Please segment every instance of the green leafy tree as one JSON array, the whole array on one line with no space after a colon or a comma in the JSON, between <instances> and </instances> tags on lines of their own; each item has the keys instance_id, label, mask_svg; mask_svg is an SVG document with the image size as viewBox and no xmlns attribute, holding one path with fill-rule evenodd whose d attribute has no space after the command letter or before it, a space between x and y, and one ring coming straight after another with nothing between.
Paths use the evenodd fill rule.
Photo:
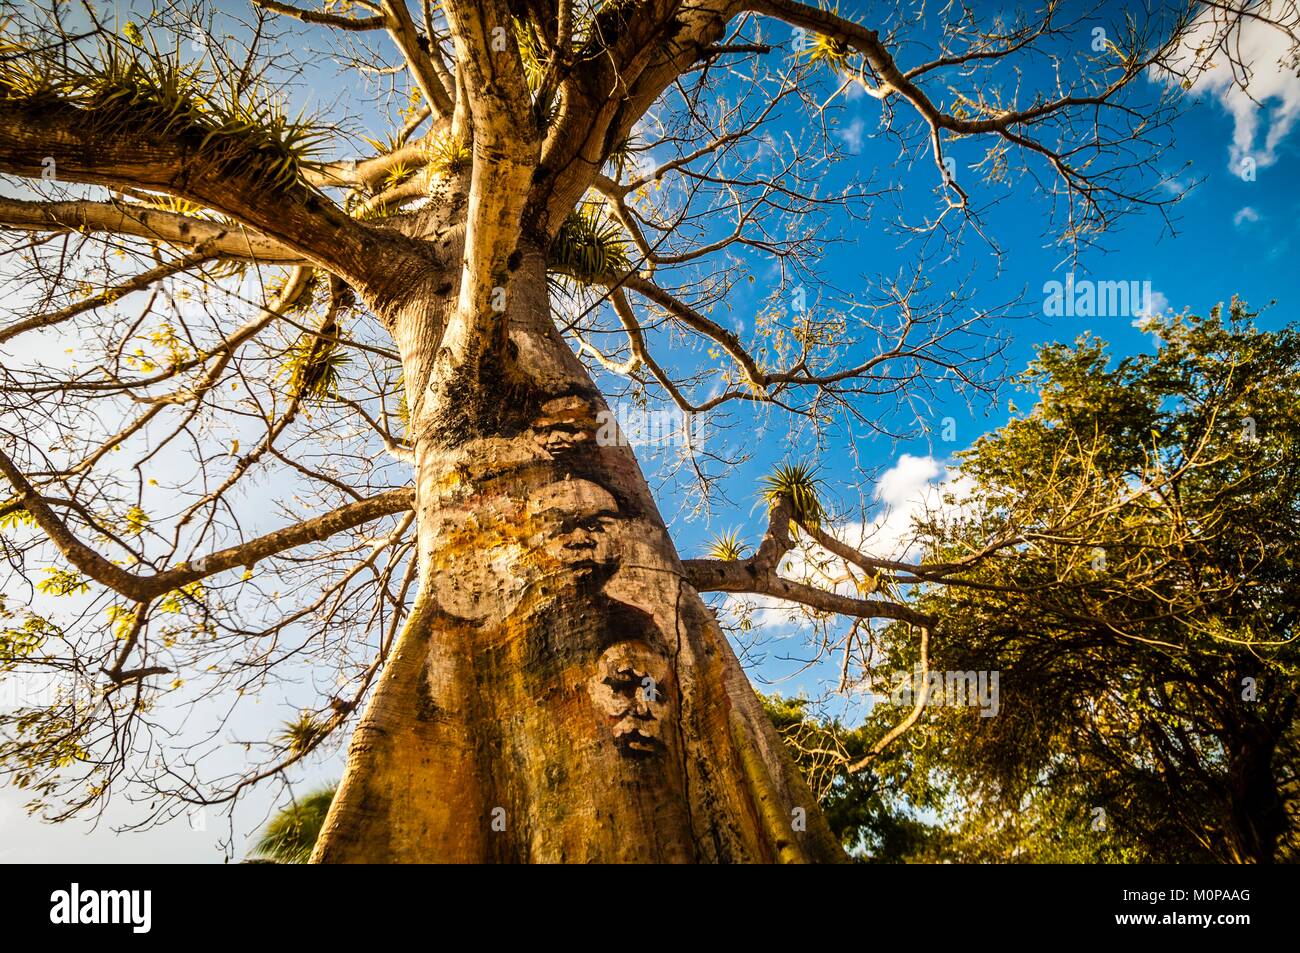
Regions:
<instances>
[{"instance_id":1,"label":"green leafy tree","mask_svg":"<svg viewBox=\"0 0 1300 953\"><path fill-rule=\"evenodd\" d=\"M1273 332L1259 330L1242 301L1207 315L1152 319L1147 328L1159 341L1157 352L1111 361L1104 343L1092 337L1043 349L1021 382L1039 395L1035 408L962 453L961 472L975 487L956 514L927 525L934 561L960 560L998 540L998 551L922 594L918 606L940 620L931 647L931 666L949 670L1000 669L1000 713L989 719L967 710L937 708L925 760L978 807L972 827L982 838L1006 823L1024 835L1004 837L1008 850L1027 850L1039 857L1267 862L1285 853L1295 792L1300 582L1300 335L1294 326Z\"/></svg>"},{"instance_id":2,"label":"green leafy tree","mask_svg":"<svg viewBox=\"0 0 1300 953\"><path fill-rule=\"evenodd\" d=\"M807 519L807 531L849 564L913 587L912 617L893 623L880 641L874 672L910 675L936 688L953 672L997 671L1000 695L995 718L935 696L917 701L905 718L895 706L879 706L855 729L808 713L806 700L768 699L770 713L848 848L875 859L986 862L1265 862L1296 857L1298 662L1295 627L1300 594L1300 332L1258 330L1246 305L1235 299L1225 311L1150 319L1157 351L1114 362L1097 337L1043 348L1019 383L1037 396L1034 408L960 454L961 491L918 528L928 550L917 565L876 559L848 548Z\"/></svg>"},{"instance_id":3,"label":"green leafy tree","mask_svg":"<svg viewBox=\"0 0 1300 953\"><path fill-rule=\"evenodd\" d=\"M253 850L253 858L285 864L305 863L309 860L338 786L333 784L310 794L282 809L272 819Z\"/></svg>"},{"instance_id":4,"label":"green leafy tree","mask_svg":"<svg viewBox=\"0 0 1300 953\"><path fill-rule=\"evenodd\" d=\"M933 853L932 841L945 835L943 829L918 818L924 812L935 812L942 804L940 789L907 758L888 758L876 772L850 771L847 767L864 756L880 730L874 722L851 729L836 719L810 714L807 699L783 697L778 694L762 698L766 710L821 805L830 826L850 855L859 860L886 863L921 859Z\"/></svg>"},{"instance_id":5,"label":"green leafy tree","mask_svg":"<svg viewBox=\"0 0 1300 953\"><path fill-rule=\"evenodd\" d=\"M314 856L324 861L835 861L844 855L783 749L703 592L771 593L832 613L924 623L878 572L860 577L860 599L781 580L779 556L824 530L810 468L785 472L772 500L777 534L748 558L683 563L631 446L611 431L611 404L664 414L786 413L815 429L817 446L849 448L863 431L896 433L934 389L987 393L998 380L987 315L961 287L930 288L930 264L949 259L965 234L988 235L982 211L1032 191L1068 253L1097 241L1123 211L1173 205L1167 165L1180 84L1233 56L1246 2L1156 4L1142 20L1116 15L1104 45L1078 42L1093 5L1064 14L1057 0L988 23L946 3L924 17L836 10L795 0L362 0L85 3L7 4L0 19L0 173L15 190L0 197L0 474L5 580L3 674L56 674L73 686L55 702L0 716L0 771L29 789L35 809L62 818L129 786L161 817L195 801L223 805L351 734L356 739ZM887 189L875 173L921 191L898 208L915 253L844 300L826 256L873 224ZM852 86L877 110L881 161L844 168L839 122ZM293 722L247 742L188 715L234 718L270 689L292 695ZM1249 11L1295 49L1300 16ZM731 462L695 453L690 462L707 490Z\"/></svg>"}]
</instances>

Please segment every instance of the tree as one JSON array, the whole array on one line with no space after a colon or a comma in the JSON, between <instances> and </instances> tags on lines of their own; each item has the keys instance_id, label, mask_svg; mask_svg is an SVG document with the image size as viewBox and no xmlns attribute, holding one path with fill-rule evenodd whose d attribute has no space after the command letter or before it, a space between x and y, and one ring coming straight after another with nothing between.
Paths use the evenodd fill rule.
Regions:
<instances>
[{"instance_id":1,"label":"tree","mask_svg":"<svg viewBox=\"0 0 1300 953\"><path fill-rule=\"evenodd\" d=\"M254 856L256 860L280 863L306 863L311 856L336 791L336 786L332 785L316 791L278 811L268 824L265 833L256 845Z\"/></svg>"},{"instance_id":2,"label":"tree","mask_svg":"<svg viewBox=\"0 0 1300 953\"><path fill-rule=\"evenodd\" d=\"M809 711L809 699L775 697L764 697L765 707L826 815L827 822L849 855L859 860L878 863L909 862L939 853L934 844L944 838L944 829L918 819L921 811L937 812L944 806L944 791L925 768L916 771L913 760L905 757L888 757L871 771L852 771L849 766L861 760L884 729L872 721L851 729L835 718L820 718Z\"/></svg>"},{"instance_id":3,"label":"tree","mask_svg":"<svg viewBox=\"0 0 1300 953\"><path fill-rule=\"evenodd\" d=\"M980 313L965 318L959 288L928 294L925 252L981 225L975 189L995 198L1013 169L1035 176L1071 250L1090 244L1124 210L1172 203L1158 166L1179 88L1145 81L1152 70L1193 77L1258 9L1228 4L1164 11L1110 25L1104 44L1077 42L1097 14L1045 9L984 28L970 11L948 10L927 42L910 49L910 23L884 31L794 0L551 2L365 0L316 8L262 0L247 8L144 9L114 22L96 6L13 11L0 49L0 171L31 186L0 206L24 287L0 340L28 357L7 361L1 388L11 571L76 607L54 614L37 598L12 608L4 665L63 673L70 688L55 701L8 718L4 766L61 817L125 785L145 786L154 804L223 803L285 770L350 726L350 760L315 852L315 860L835 860L841 853L700 592L766 591L861 618L924 619L891 597L847 599L781 581L774 561L799 501L776 493L772 537L753 561L682 562L596 378L622 378L611 392L697 414L747 407L788 411L821 429L861 424L890 432L882 406L917 398L941 379L974 392L991 385ZM825 285L814 266L839 227L860 227L881 193L862 181L825 189L834 94L851 85L879 101L884 131L933 168L937 213L921 226L915 270L884 282L868 309L805 308ZM210 751L174 734L190 699L238 699L276 681L301 680L302 714L233 773L206 773ZM285 111L295 88L322 75L309 46L336 37L336 58L356 70L335 113L312 121ZM776 263L781 283L746 338L710 315L757 259ZM984 149L984 186L952 175L957 141ZM1062 61L1035 90L998 81L1042 56ZM701 341L710 360L666 364L673 334ZM30 348L75 331L76 358L61 363ZM249 514L272 503L283 515L280 528L252 532ZM353 160L354 128L393 130ZM803 116L803 141L770 135L779 117ZM769 40L790 27L795 57Z\"/></svg>"},{"instance_id":4,"label":"tree","mask_svg":"<svg viewBox=\"0 0 1300 953\"><path fill-rule=\"evenodd\" d=\"M985 718L970 708L928 704L917 744L899 745L872 767L875 777L906 777L873 812L888 816L913 813L900 794L947 815L947 828L909 844L909 856L979 861L1096 862L1266 862L1294 856L1298 664L1296 563L1300 553L1300 331L1293 325L1276 332L1258 330L1245 304L1235 299L1226 311L1150 319L1157 351L1112 362L1105 344L1093 336L1043 348L1019 382L1038 397L1034 407L962 453L957 475L964 491L920 527L930 564L975 561L933 582L914 605L938 620L923 667L929 672L998 671L998 717ZM804 768L837 771L836 813L867 810L870 790L846 772L869 738L881 737L898 714L887 710L853 731L804 719L790 739ZM920 664L914 641L897 631L879 668L905 672ZM809 752L835 753L823 766ZM811 734L819 740L811 747L795 740Z\"/></svg>"},{"instance_id":5,"label":"tree","mask_svg":"<svg viewBox=\"0 0 1300 953\"><path fill-rule=\"evenodd\" d=\"M1172 853L1224 862L1272 862L1289 828L1287 801L1294 797L1294 737L1300 673L1295 626L1300 593L1295 584L1300 534L1300 334L1293 325L1276 333L1257 330L1244 303L1234 300L1226 312L1151 320L1158 352L1110 363L1105 346L1095 338L1043 349L1024 380L1041 395L1033 411L976 444L963 458L961 471L975 483L973 511L931 527L936 548L951 553L1008 531L1022 541L1014 552L984 561L961 582L925 597L926 609L946 619L932 652L954 669L974 660L1002 671L1002 718L957 718L947 736L954 769L967 784L1013 806L1026 796L1072 801L1076 822L1095 819L1153 860Z\"/></svg>"}]
</instances>

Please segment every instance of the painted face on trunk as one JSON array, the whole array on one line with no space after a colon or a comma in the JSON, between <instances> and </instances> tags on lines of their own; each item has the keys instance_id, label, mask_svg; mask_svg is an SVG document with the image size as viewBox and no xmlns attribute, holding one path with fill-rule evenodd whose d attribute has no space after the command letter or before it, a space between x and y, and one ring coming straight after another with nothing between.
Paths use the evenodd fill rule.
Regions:
<instances>
[{"instance_id":1,"label":"painted face on trunk","mask_svg":"<svg viewBox=\"0 0 1300 953\"><path fill-rule=\"evenodd\" d=\"M610 646L599 658L595 674L588 684L589 693L597 709L610 718L615 742L624 753L643 755L662 750L661 725L667 706L665 687L668 668L666 659L643 642L629 641Z\"/></svg>"}]
</instances>

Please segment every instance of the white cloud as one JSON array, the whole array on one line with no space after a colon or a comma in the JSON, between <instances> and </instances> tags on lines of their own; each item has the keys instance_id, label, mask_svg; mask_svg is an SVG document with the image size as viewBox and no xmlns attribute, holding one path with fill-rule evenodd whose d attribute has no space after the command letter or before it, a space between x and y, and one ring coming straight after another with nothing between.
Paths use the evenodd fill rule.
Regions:
<instances>
[{"instance_id":1,"label":"white cloud","mask_svg":"<svg viewBox=\"0 0 1300 953\"><path fill-rule=\"evenodd\" d=\"M914 523L917 517L956 511L973 488L969 480L958 476L935 457L904 454L881 477L874 495L880 506L869 520L836 526L832 531L836 538L869 555L884 559L911 560L919 557ZM855 598L861 595L841 560L803 538L783 561L780 572L784 577ZM753 607L751 621L769 635L802 636L804 629L798 618L798 608L793 603L761 596L728 596L722 610L731 622L739 618L742 603ZM952 503L944 498L951 493Z\"/></svg>"},{"instance_id":2,"label":"white cloud","mask_svg":"<svg viewBox=\"0 0 1300 953\"><path fill-rule=\"evenodd\" d=\"M1149 323L1155 315L1162 314L1169 308L1169 301L1164 293L1153 290L1149 295L1145 305L1139 315L1131 322L1132 326L1144 332L1149 330ZM1154 347L1159 347L1162 338L1152 330L1151 340Z\"/></svg>"},{"instance_id":3,"label":"white cloud","mask_svg":"<svg viewBox=\"0 0 1300 953\"><path fill-rule=\"evenodd\" d=\"M1164 313L1169 307L1169 301L1164 293L1158 290L1152 290L1149 294L1140 314L1133 325L1138 326L1152 316Z\"/></svg>"},{"instance_id":4,"label":"white cloud","mask_svg":"<svg viewBox=\"0 0 1300 953\"><path fill-rule=\"evenodd\" d=\"M855 118L845 127L838 132L838 136L850 150L856 153L861 151L864 141L864 121L860 118Z\"/></svg>"},{"instance_id":5,"label":"white cloud","mask_svg":"<svg viewBox=\"0 0 1300 953\"><path fill-rule=\"evenodd\" d=\"M970 481L960 476L932 455L918 456L903 453L894 466L881 475L874 495L881 506L868 522L849 525L836 531L839 538L870 555L897 560L913 559L918 556L915 523L917 519L929 515L939 515L956 510L972 488Z\"/></svg>"},{"instance_id":6,"label":"white cloud","mask_svg":"<svg viewBox=\"0 0 1300 953\"><path fill-rule=\"evenodd\" d=\"M877 486L875 497L889 506L903 505L910 501L942 472L939 461L931 456L921 457L903 453L895 466L885 472Z\"/></svg>"},{"instance_id":7,"label":"white cloud","mask_svg":"<svg viewBox=\"0 0 1300 953\"><path fill-rule=\"evenodd\" d=\"M1234 225L1239 227L1244 224L1254 223L1259 221L1261 217L1259 213L1251 206L1244 206L1235 213L1232 220Z\"/></svg>"},{"instance_id":8,"label":"white cloud","mask_svg":"<svg viewBox=\"0 0 1300 953\"><path fill-rule=\"evenodd\" d=\"M1184 179L1177 177L1162 179L1157 186L1170 195L1175 197L1180 196L1187 192L1191 185Z\"/></svg>"},{"instance_id":9,"label":"white cloud","mask_svg":"<svg viewBox=\"0 0 1300 953\"><path fill-rule=\"evenodd\" d=\"M1259 17L1242 17L1229 31L1226 39L1216 50L1210 38L1222 33L1227 12L1207 5L1194 23L1170 62L1171 70L1155 70L1157 79L1169 82L1188 76L1191 96L1213 96L1233 118L1234 129L1229 151L1229 170L1241 177L1252 164L1256 168L1270 166L1277 160L1276 149L1300 118L1300 78L1292 61L1287 34ZM1254 8L1262 17L1294 22L1300 8L1296 0L1264 0ZM1261 121L1267 108L1270 113L1261 141Z\"/></svg>"}]
</instances>

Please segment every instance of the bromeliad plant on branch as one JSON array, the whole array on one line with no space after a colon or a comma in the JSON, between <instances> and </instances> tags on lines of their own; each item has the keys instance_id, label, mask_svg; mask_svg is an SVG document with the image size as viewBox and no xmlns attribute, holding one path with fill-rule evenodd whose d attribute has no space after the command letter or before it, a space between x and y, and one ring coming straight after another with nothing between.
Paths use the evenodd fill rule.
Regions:
<instances>
[{"instance_id":1,"label":"bromeliad plant on branch","mask_svg":"<svg viewBox=\"0 0 1300 953\"><path fill-rule=\"evenodd\" d=\"M831 434L839 423L891 433L883 407L949 381L976 391L989 386L991 346L953 288L929 296L922 251L980 225L974 191L1003 189L1009 167L1037 176L1070 247L1090 243L1126 208L1170 203L1157 168L1178 86L1147 83L1149 69L1193 70L1180 45L1192 29L1227 36L1242 13L1231 4L1164 11L1095 52L1074 37L1092 13L1055 4L986 29L949 7L927 47L908 33L791 0L560 2L358 0L320 5L260 0L157 9L95 3L6 8L0 23L0 219L10 314L0 326L0 470L5 480L4 669L58 674L67 690L6 716L1 764L55 818L142 789L161 816L195 803L224 804L351 733L349 763L314 850L315 861L836 861L843 853L775 733L701 591L768 591L856 617L927 621L885 591L850 599L779 581L779 551L789 531L827 536L804 494L773 493L772 539L748 563L682 564L630 447L597 439L607 372L638 396L696 414L733 407L783 411ZM824 287L813 266L889 192L861 182L822 187L836 149L833 92L852 84L874 99L901 158L927 156L938 201L913 271L886 282L862 312L784 306ZM274 684L302 707L288 730L232 745L241 767L210 764L230 733L180 727L201 702L230 712ZM764 259L781 276L760 321L743 335L712 315ZM312 50L326 42L354 73L315 120L287 106L322 74ZM958 138L988 148L991 181L957 183L944 159ZM1025 59L1067 54L1041 90L1003 84ZM59 573L58 594L31 588L47 568ZM771 133L797 121L803 138Z\"/></svg>"}]
</instances>

